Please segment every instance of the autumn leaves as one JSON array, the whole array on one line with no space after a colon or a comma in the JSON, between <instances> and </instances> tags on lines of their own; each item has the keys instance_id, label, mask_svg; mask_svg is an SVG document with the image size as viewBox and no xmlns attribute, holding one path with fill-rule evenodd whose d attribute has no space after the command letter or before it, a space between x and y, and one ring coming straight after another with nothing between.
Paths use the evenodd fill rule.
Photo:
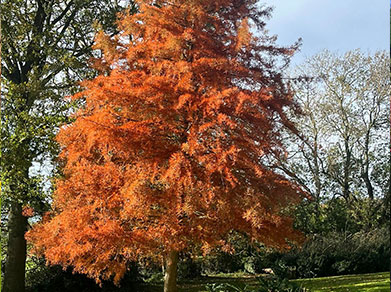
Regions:
<instances>
[{"instance_id":1,"label":"autumn leaves","mask_svg":"<svg viewBox=\"0 0 391 292\"><path fill-rule=\"evenodd\" d=\"M266 167L262 162L263 155L281 150L277 128L287 122L283 108L294 106L289 89L280 77L281 73L273 64L273 59L288 57L290 49L279 48L270 42L271 38L256 39L250 34L250 26L263 27L259 17L267 17L268 11L256 7L253 1L193 1L152 2L142 1L139 13L132 16L122 15L118 24L122 31L115 39L98 33L96 48L103 52L103 57L94 63L103 74L94 79L84 82L84 90L73 97L85 101L84 106L76 113L74 122L60 131L58 138L62 146L61 157L65 164L64 177L58 180L54 200L55 209L51 220L36 225L28 236L49 262L74 267L77 272L85 273L97 280L112 277L117 283L126 270L127 262L154 254L162 257L187 248L195 244L209 246L224 244L224 237L233 229L247 233L250 237L272 245L285 246L287 238L298 239L299 235L292 229L290 220L280 213L283 207L299 200L301 191L298 187ZM166 291L174 291L170 282Z\"/></svg>"}]
</instances>

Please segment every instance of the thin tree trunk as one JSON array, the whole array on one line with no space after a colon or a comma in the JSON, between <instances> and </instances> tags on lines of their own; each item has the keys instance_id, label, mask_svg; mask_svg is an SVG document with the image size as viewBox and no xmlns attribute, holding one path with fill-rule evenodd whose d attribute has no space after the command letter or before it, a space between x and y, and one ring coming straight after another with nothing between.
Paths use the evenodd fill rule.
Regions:
<instances>
[{"instance_id":1,"label":"thin tree trunk","mask_svg":"<svg viewBox=\"0 0 391 292\"><path fill-rule=\"evenodd\" d=\"M177 269L179 257L179 252L177 251L170 251L167 255L165 261L165 265L164 286L164 292L176 292L178 291L177 286Z\"/></svg>"},{"instance_id":2,"label":"thin tree trunk","mask_svg":"<svg viewBox=\"0 0 391 292\"><path fill-rule=\"evenodd\" d=\"M22 206L16 202L11 203L8 227L9 239L8 237L7 256L5 267L4 284L2 292L25 292L25 271L26 249L26 241L24 237L27 227L27 218L22 215Z\"/></svg>"}]
</instances>

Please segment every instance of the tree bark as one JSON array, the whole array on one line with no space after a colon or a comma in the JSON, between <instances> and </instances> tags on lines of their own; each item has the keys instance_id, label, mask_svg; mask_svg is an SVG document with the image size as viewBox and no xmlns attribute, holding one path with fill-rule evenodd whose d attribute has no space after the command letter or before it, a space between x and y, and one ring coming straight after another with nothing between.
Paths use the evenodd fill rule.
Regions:
<instances>
[{"instance_id":1,"label":"tree bark","mask_svg":"<svg viewBox=\"0 0 391 292\"><path fill-rule=\"evenodd\" d=\"M12 202L11 204L8 227L9 239L8 237L7 256L5 267L4 284L2 292L25 292L25 270L26 248L26 241L24 236L27 229L27 218L22 215L22 205L16 202Z\"/></svg>"},{"instance_id":2,"label":"tree bark","mask_svg":"<svg viewBox=\"0 0 391 292\"><path fill-rule=\"evenodd\" d=\"M178 291L177 284L177 269L179 257L179 252L173 250L168 253L165 260L165 265L164 286L164 292L176 292Z\"/></svg>"}]
</instances>

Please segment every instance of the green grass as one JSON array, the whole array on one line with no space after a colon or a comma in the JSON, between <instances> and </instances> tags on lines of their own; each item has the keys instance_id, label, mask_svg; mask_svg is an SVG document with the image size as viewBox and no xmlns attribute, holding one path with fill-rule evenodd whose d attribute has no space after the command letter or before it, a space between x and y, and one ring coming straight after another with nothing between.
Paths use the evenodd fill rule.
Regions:
<instances>
[{"instance_id":1,"label":"green grass","mask_svg":"<svg viewBox=\"0 0 391 292\"><path fill-rule=\"evenodd\" d=\"M330 277L326 277L310 279L293 280L298 284L304 287L311 289L312 292L321 292L325 291L336 292L342 292L346 291L353 292L386 292L390 291L390 275L389 271L384 273L366 274L354 275L350 275Z\"/></svg>"},{"instance_id":2,"label":"green grass","mask_svg":"<svg viewBox=\"0 0 391 292\"><path fill-rule=\"evenodd\" d=\"M303 287L311 289L311 292L323 292L327 291L332 292L342 292L346 291L353 292L386 292L390 291L390 275L389 271L384 273L366 274L341 276L306 279L292 280ZM246 277L242 274L223 274L214 276L206 277L197 280L182 282L179 283L179 292L200 292L205 291L205 285L213 283L228 283L242 288L246 285L255 288L260 283L253 277ZM152 284L151 282L147 284L143 284L137 287L137 291L144 292L160 292L164 289L161 283Z\"/></svg>"}]
</instances>

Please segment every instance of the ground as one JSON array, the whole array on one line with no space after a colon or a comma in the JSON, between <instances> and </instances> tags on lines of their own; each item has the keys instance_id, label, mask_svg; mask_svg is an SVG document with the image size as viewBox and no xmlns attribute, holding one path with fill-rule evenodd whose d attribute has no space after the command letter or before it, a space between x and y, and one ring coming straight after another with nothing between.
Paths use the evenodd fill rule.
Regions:
<instances>
[{"instance_id":1,"label":"ground","mask_svg":"<svg viewBox=\"0 0 391 292\"><path fill-rule=\"evenodd\" d=\"M385 273L366 274L354 275L327 277L310 279L294 280L299 284L307 288L310 288L312 292L321 292L325 291L332 292L342 292L346 291L353 292L386 292L390 291L390 273L387 272Z\"/></svg>"},{"instance_id":2,"label":"ground","mask_svg":"<svg viewBox=\"0 0 391 292\"><path fill-rule=\"evenodd\" d=\"M311 292L321 292L325 291L332 292L342 292L346 291L353 292L386 292L390 291L390 275L389 271L384 273L366 274L341 276L294 280L293 281L302 286L311 289ZM255 288L258 282L254 277L243 277L243 275L224 275L218 276L201 278L195 281L188 281L179 283L179 292L199 292L206 291L205 286L209 283L229 283L242 288L247 285ZM145 284L138 288L138 291L143 292L162 292L162 284Z\"/></svg>"}]
</instances>

